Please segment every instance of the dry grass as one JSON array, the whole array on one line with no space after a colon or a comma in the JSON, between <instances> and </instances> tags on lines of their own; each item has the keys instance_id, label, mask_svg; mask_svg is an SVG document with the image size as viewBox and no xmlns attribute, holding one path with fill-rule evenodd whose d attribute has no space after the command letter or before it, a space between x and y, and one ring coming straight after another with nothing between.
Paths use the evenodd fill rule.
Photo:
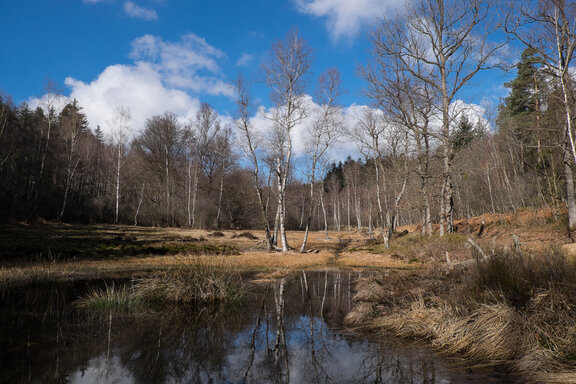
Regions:
<instances>
[{"instance_id":1,"label":"dry grass","mask_svg":"<svg viewBox=\"0 0 576 384\"><path fill-rule=\"evenodd\" d=\"M138 280L135 287L135 296L145 302L161 304L168 303L182 304L195 303L232 303L240 301L247 290L241 276L227 261L222 259L192 256L179 258L179 265L166 272L156 273Z\"/></svg>"},{"instance_id":2,"label":"dry grass","mask_svg":"<svg viewBox=\"0 0 576 384\"><path fill-rule=\"evenodd\" d=\"M231 304L240 302L247 290L241 275L224 260L220 258L204 258L197 256L184 256L178 258L178 264L167 271L158 272L138 278L131 287L123 286L117 289L114 284L105 286L104 289L94 288L76 302L77 306L84 309L113 311L145 305L158 307L174 304Z\"/></svg>"},{"instance_id":3,"label":"dry grass","mask_svg":"<svg viewBox=\"0 0 576 384\"><path fill-rule=\"evenodd\" d=\"M446 353L459 355L478 363L505 365L510 369L540 380L546 376L558 379L568 377L567 371L576 376L576 265L557 248L544 253L509 252L497 254L484 263L478 263L469 270L452 271L447 274L437 269L420 272L419 277L394 277L387 279L363 279L357 283L357 307L346 318L349 325L366 325L370 328L391 331L401 337L429 339L436 348Z\"/></svg>"},{"instance_id":4,"label":"dry grass","mask_svg":"<svg viewBox=\"0 0 576 384\"><path fill-rule=\"evenodd\" d=\"M75 304L79 308L98 311L118 311L127 309L139 305L140 301L138 297L134 295L133 291L129 287L125 286L117 288L113 282L111 285L105 285L104 289L92 288L87 294L76 301Z\"/></svg>"},{"instance_id":5,"label":"dry grass","mask_svg":"<svg viewBox=\"0 0 576 384\"><path fill-rule=\"evenodd\" d=\"M373 303L364 302L360 302L355 306L354 311L349 312L345 317L344 321L347 326L354 327L364 327L372 322L374 318L375 313L375 309Z\"/></svg>"}]
</instances>

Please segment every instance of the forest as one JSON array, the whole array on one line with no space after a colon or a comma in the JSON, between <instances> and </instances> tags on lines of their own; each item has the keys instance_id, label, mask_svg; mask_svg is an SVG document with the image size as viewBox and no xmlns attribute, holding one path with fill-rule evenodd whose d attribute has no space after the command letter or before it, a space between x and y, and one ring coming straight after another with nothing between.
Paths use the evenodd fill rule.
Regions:
<instances>
[{"instance_id":1,"label":"forest","mask_svg":"<svg viewBox=\"0 0 576 384\"><path fill-rule=\"evenodd\" d=\"M557 1L546 1L501 20L494 20L495 5L481 1L476 8L462 5L447 12L437 7L443 2L417 2L395 18L384 20L370 33L371 60L358 68L358 75L365 80L365 93L372 102L353 125L344 121L339 70L331 68L314 80L309 73L312 49L295 29L270 49L268 61L262 66L262 82L269 88L272 107L262 117L269 123L265 131L254 126L255 115L260 113L242 75L234 83L238 109L232 119L223 118L210 104L203 103L195 118L186 122L170 112L148 118L135 137L127 135L132 116L128 108L116 106L110 127L113 134L105 137L101 127L89 127L81 105L48 87L42 105L32 110L28 104L13 105L9 94L0 97L0 217L4 222L45 220L72 223L116 223L145 226L166 226L211 229L267 229L269 247L280 244L286 230L335 230L368 229L387 243L398 225L418 224L423 234L456 232L455 220L487 212L502 213L529 207L547 207L561 214L568 210L568 232L576 229L576 210L572 172L576 162L574 122L574 84L572 73L576 35L573 4ZM516 77L505 85L510 93L494 110L477 119L458 97L465 89L479 85L472 82L481 72L506 68L504 51L512 39L523 53L515 67ZM338 140L355 143L361 156L343 160L332 158L330 150ZM297 128L306 122L305 150L296 154L294 148Z\"/></svg>"}]
</instances>

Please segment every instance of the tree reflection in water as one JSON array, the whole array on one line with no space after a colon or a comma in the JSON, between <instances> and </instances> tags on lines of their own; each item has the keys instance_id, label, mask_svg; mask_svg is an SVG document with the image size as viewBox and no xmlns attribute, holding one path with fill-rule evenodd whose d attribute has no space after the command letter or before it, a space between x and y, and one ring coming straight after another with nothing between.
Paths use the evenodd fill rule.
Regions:
<instances>
[{"instance_id":1,"label":"tree reflection in water","mask_svg":"<svg viewBox=\"0 0 576 384\"><path fill-rule=\"evenodd\" d=\"M342 322L352 303L351 283L359 274L344 271L304 272L265 287L255 287L250 299L239 308L183 306L176 310L164 310L142 313L107 313L91 314L77 310L70 304L86 287L86 283L47 288L5 291L1 296L0 335L4 348L0 355L0 383L34 382L109 383L290 383L444 383L511 382L511 379L494 374L463 374L447 367L446 361L438 358L428 349L397 342L393 339L371 340L346 332L342 327Z\"/></svg>"}]
</instances>

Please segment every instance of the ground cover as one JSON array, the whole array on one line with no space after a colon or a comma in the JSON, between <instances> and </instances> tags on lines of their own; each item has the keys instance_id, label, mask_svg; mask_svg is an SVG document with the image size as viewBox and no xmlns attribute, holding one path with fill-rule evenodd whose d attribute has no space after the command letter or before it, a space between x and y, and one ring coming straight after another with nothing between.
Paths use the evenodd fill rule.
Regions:
<instances>
[{"instance_id":1,"label":"ground cover","mask_svg":"<svg viewBox=\"0 0 576 384\"><path fill-rule=\"evenodd\" d=\"M267 281L304 269L347 268L378 270L380 277L358 281L355 310L347 316L350 326L370 329L376 332L393 332L400 336L427 339L444 352L465 357L476 364L502 365L540 381L573 382L576 375L576 326L573 321L576 316L576 252L565 231L564 214L548 210L524 210L512 214L484 215L455 222L458 232L441 237L421 235L418 226L400 227L387 250L379 240L379 233L368 234L367 230L331 231L326 239L324 232L311 232L308 252L297 252L304 233L297 231L289 231L288 242L295 249L287 253L267 252L262 247L263 231L213 231L178 228L148 228L106 225L89 226L48 223L34 224L19 223L0 227L0 283L3 287L64 280L122 276L149 277L157 289L168 290L160 277L182 269L182 260L195 260L192 264L208 263L217 269L241 272L255 282ZM195 292L174 290L179 295L183 293L194 298Z\"/></svg>"}]
</instances>

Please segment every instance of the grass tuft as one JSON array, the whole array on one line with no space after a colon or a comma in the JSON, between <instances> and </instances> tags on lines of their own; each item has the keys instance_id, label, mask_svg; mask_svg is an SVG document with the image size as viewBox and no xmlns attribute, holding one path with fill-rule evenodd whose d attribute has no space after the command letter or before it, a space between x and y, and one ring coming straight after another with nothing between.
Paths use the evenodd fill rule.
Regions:
<instances>
[{"instance_id":1,"label":"grass tuft","mask_svg":"<svg viewBox=\"0 0 576 384\"><path fill-rule=\"evenodd\" d=\"M76 302L77 306L84 309L99 310L103 311L133 308L137 306L157 306L192 304L235 304L241 302L247 291L246 287L240 274L233 271L232 267L217 259L198 256L181 256L179 264L168 271L157 272L149 276L145 276L136 280L132 287L123 286L118 289L114 284L106 285L104 289L93 288L83 297Z\"/></svg>"},{"instance_id":2,"label":"grass tuft","mask_svg":"<svg viewBox=\"0 0 576 384\"><path fill-rule=\"evenodd\" d=\"M125 286L117 288L113 282L111 285L105 284L104 289L95 288L91 288L87 294L76 301L75 303L79 308L98 311L116 311L131 308L139 304L138 297L133 294L129 287Z\"/></svg>"},{"instance_id":3,"label":"grass tuft","mask_svg":"<svg viewBox=\"0 0 576 384\"><path fill-rule=\"evenodd\" d=\"M157 273L151 276L140 278L135 287L137 296L147 302L159 304L168 303L184 304L193 303L235 303L240 301L246 292L246 288L241 276L225 263L216 258L211 258L190 256L182 258L179 266L164 273Z\"/></svg>"}]
</instances>

